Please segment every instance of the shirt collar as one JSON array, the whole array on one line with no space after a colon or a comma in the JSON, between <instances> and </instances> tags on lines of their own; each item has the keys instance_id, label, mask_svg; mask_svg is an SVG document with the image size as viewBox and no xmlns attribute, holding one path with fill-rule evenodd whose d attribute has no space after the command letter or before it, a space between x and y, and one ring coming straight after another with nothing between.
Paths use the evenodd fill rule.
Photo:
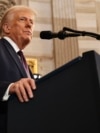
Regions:
<instances>
[{"instance_id":1,"label":"shirt collar","mask_svg":"<svg viewBox=\"0 0 100 133\"><path fill-rule=\"evenodd\" d=\"M16 52L16 53L20 50L15 42L10 38L5 36L6 37L2 37L5 39L9 42Z\"/></svg>"}]
</instances>

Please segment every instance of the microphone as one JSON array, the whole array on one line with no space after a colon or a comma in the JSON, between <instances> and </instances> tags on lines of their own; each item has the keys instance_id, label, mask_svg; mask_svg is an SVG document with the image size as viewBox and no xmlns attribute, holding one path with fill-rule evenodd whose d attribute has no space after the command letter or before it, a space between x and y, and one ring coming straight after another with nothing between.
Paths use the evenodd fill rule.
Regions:
<instances>
[{"instance_id":1,"label":"microphone","mask_svg":"<svg viewBox=\"0 0 100 133\"><path fill-rule=\"evenodd\" d=\"M41 31L40 34L40 38L43 39L50 39L54 38L65 39L67 37L73 37L80 36L80 34L78 33L73 33L75 34L70 33L66 33L66 32L62 30L63 31L60 31L57 33L49 31Z\"/></svg>"}]
</instances>

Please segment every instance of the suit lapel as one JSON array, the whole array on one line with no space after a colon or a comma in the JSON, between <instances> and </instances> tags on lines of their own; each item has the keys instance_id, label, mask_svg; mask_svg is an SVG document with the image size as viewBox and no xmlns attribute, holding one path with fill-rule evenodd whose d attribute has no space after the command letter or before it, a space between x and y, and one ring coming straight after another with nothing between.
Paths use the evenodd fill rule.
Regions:
<instances>
[{"instance_id":1,"label":"suit lapel","mask_svg":"<svg viewBox=\"0 0 100 133\"><path fill-rule=\"evenodd\" d=\"M16 64L19 70L23 77L27 77L27 75L23 67L22 63L21 63L19 58L17 54L11 45L5 40L4 39L5 43L4 44L7 50L11 56L12 59L13 57L13 60Z\"/></svg>"}]
</instances>

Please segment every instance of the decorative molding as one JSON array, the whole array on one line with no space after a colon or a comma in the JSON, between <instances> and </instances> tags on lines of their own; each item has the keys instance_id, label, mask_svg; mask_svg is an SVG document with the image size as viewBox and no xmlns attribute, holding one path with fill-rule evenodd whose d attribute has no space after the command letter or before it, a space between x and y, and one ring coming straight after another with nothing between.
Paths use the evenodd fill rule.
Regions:
<instances>
[{"instance_id":1,"label":"decorative molding","mask_svg":"<svg viewBox=\"0 0 100 133\"><path fill-rule=\"evenodd\" d=\"M1 19L4 14L4 13L6 10L14 5L16 5L16 4L15 0L1 0L0 3L0 22L1 20Z\"/></svg>"}]
</instances>

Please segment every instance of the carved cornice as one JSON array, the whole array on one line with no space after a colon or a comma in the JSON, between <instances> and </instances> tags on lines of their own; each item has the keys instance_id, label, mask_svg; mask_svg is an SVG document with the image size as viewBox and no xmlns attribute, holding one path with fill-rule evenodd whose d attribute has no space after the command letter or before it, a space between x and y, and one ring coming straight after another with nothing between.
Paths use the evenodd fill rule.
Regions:
<instances>
[{"instance_id":1,"label":"carved cornice","mask_svg":"<svg viewBox=\"0 0 100 133\"><path fill-rule=\"evenodd\" d=\"M3 15L6 10L14 5L16 5L16 4L15 0L0 0L0 22Z\"/></svg>"}]
</instances>

